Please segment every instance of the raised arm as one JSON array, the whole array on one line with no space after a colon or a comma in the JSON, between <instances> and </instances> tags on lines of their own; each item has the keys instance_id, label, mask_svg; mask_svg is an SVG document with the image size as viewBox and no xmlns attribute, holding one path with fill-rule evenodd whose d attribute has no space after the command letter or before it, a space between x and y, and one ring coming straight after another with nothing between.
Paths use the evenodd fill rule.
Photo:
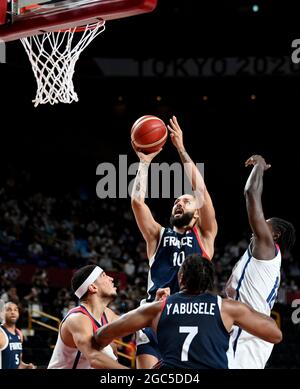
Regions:
<instances>
[{"instance_id":1,"label":"raised arm","mask_svg":"<svg viewBox=\"0 0 300 389\"><path fill-rule=\"evenodd\" d=\"M134 182L131 197L131 203L137 224L146 242L147 246L147 252L149 260L153 255L156 249L159 239L160 235L161 225L155 221L149 208L145 203L145 197L147 189L148 171L150 164L152 160L160 151L150 154L146 155L138 151L133 144L133 147L138 156L140 160L138 171Z\"/></svg>"},{"instance_id":2,"label":"raised arm","mask_svg":"<svg viewBox=\"0 0 300 389\"><path fill-rule=\"evenodd\" d=\"M245 167L253 165L253 168L246 183L244 191L249 223L253 232L253 242L252 253L255 258L263 260L273 259L275 254L273 235L269 226L265 219L265 218L262 206L262 202L263 180L264 172L272 166L265 163L264 158L258 155L254 155L245 162Z\"/></svg>"},{"instance_id":3,"label":"raised arm","mask_svg":"<svg viewBox=\"0 0 300 389\"><path fill-rule=\"evenodd\" d=\"M96 345L93 346L94 339L93 338L93 332L90 320L89 318L83 315L72 315L64 325L67 325L67 329L72 336L74 342L79 351L84 355L89 362L92 367L96 369L126 369L126 367L120 364L108 356L102 351L97 350Z\"/></svg>"},{"instance_id":4,"label":"raised arm","mask_svg":"<svg viewBox=\"0 0 300 389\"><path fill-rule=\"evenodd\" d=\"M253 335L271 343L279 343L282 339L282 332L278 327L275 321L270 317L264 314L258 312L253 309L247 305L243 303L236 301L227 299L223 299L221 313L224 324L228 331L233 326L231 325L236 325Z\"/></svg>"},{"instance_id":5,"label":"raised arm","mask_svg":"<svg viewBox=\"0 0 300 389\"><path fill-rule=\"evenodd\" d=\"M94 336L96 343L102 348L106 346L111 343L114 339L118 337L122 337L133 333L138 330L147 327L151 327L154 321L160 312L162 307L163 301L158 301L150 304L146 304L134 310L129 312L122 316L117 320L107 325L100 328Z\"/></svg>"},{"instance_id":6,"label":"raised arm","mask_svg":"<svg viewBox=\"0 0 300 389\"><path fill-rule=\"evenodd\" d=\"M191 185L197 202L197 207L199 212L199 216L198 226L204 239L207 240L212 251L211 256L213 255L213 244L218 230L214 207L210 196L205 185L202 175L189 155L186 150L183 141L183 133L178 123L177 118L173 116L168 127L171 134L171 139L178 152Z\"/></svg>"}]
</instances>

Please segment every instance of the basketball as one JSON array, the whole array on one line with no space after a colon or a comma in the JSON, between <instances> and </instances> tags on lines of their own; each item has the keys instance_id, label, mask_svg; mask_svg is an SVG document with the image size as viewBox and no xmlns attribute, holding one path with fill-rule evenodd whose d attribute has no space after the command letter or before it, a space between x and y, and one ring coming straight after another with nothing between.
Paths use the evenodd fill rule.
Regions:
<instances>
[{"instance_id":1,"label":"basketball","mask_svg":"<svg viewBox=\"0 0 300 389\"><path fill-rule=\"evenodd\" d=\"M131 129L131 139L135 146L141 151L146 154L149 154L158 151L165 143L167 139L168 131L166 126L164 122L159 118L155 116L151 115L145 115L136 120Z\"/></svg>"}]
</instances>

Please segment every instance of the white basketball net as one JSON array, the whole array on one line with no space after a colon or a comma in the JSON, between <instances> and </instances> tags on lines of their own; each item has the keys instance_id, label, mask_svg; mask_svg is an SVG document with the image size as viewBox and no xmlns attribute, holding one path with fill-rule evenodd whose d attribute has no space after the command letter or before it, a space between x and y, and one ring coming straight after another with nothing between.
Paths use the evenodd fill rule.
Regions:
<instances>
[{"instance_id":1,"label":"white basketball net","mask_svg":"<svg viewBox=\"0 0 300 389\"><path fill-rule=\"evenodd\" d=\"M35 107L41 104L71 103L78 100L77 94L74 90L73 77L76 63L81 53L90 43L95 37L105 30L105 21L101 20L98 23L87 25L82 32L76 32L76 28L71 28L64 31L50 32L40 35L22 38L21 41L26 51L32 66L37 83L37 91L35 99L33 101ZM78 42L75 38L75 44L73 40L75 34L77 35L82 34Z\"/></svg>"}]
</instances>

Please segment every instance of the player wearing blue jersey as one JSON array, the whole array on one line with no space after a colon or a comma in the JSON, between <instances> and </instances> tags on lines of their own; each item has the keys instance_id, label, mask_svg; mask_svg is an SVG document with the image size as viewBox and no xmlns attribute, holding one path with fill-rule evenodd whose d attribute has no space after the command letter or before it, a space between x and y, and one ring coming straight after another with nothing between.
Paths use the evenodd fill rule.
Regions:
<instances>
[{"instance_id":1,"label":"player wearing blue jersey","mask_svg":"<svg viewBox=\"0 0 300 389\"><path fill-rule=\"evenodd\" d=\"M226 286L227 297L244 302L256 310L269 316L277 296L277 292L280 284L281 252L290 251L295 241L295 231L292 224L280 218L265 219L261 201L263 186L263 180L264 172L270 168L262 156L254 155L246 161L245 166L254 166L245 186L245 193L248 218L253 234L250 244L245 253L235 266ZM230 348L228 352L229 368L264 368L269 358L273 348L273 344L269 343L250 334L238 327L235 327L231 337Z\"/></svg>"},{"instance_id":2,"label":"player wearing blue jersey","mask_svg":"<svg viewBox=\"0 0 300 389\"><path fill-rule=\"evenodd\" d=\"M0 327L0 369L35 369L36 367L31 363L27 364L23 362L22 357L22 350L23 336L21 331L16 327L16 323L19 318L19 308L15 303L11 302L7 302L4 306L3 315L4 323Z\"/></svg>"},{"instance_id":3,"label":"player wearing blue jersey","mask_svg":"<svg viewBox=\"0 0 300 389\"><path fill-rule=\"evenodd\" d=\"M94 337L96 341L101 347L105 347L116 337L122 337L146 326L151 326L157 334L158 344L162 357L161 367L173 368L214 369L228 369L227 353L229 345L229 333L234 323L248 332L269 342L276 343L281 342L282 334L275 321L268 316L257 312L243 303L227 299L223 299L219 296L209 293L213 286L214 272L212 263L199 255L195 254L188 257L182 265L178 273L180 292L170 296L161 301L143 305L97 331Z\"/></svg>"},{"instance_id":4,"label":"player wearing blue jersey","mask_svg":"<svg viewBox=\"0 0 300 389\"><path fill-rule=\"evenodd\" d=\"M170 287L171 294L179 291L177 275L179 269L187 255L197 253L211 259L214 252L214 242L217 232L217 225L214 208L209 194L199 171L184 147L183 134L175 116L173 116L168 127L171 139L179 154L193 191L193 195L185 194L176 199L173 206L170 220L171 228L164 228L154 219L149 208L145 203L145 196L147 187L148 169L152 160L159 152L146 155L134 148L140 160L139 167L132 191L132 208L139 228L146 242L149 261L148 290L147 302L153 301L158 288ZM157 362L160 356L155 345L156 341L154 333L147 331L140 332L137 341L137 368L149 368Z\"/></svg>"}]
</instances>

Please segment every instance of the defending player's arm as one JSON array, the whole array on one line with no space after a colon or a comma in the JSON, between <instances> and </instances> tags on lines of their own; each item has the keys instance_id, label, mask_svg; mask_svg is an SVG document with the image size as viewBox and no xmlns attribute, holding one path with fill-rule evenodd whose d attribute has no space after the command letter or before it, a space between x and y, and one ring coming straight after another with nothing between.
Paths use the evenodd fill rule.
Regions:
<instances>
[{"instance_id":1,"label":"defending player's arm","mask_svg":"<svg viewBox=\"0 0 300 389\"><path fill-rule=\"evenodd\" d=\"M145 203L145 197L147 189L148 171L150 164L152 160L160 151L146 155L138 151L133 144L133 147L138 156L140 160L138 171L134 182L131 197L131 203L135 218L139 228L146 242L147 246L147 250L148 258L152 257L155 251L160 237L161 225L155 221L149 208Z\"/></svg>"},{"instance_id":2,"label":"defending player's arm","mask_svg":"<svg viewBox=\"0 0 300 389\"><path fill-rule=\"evenodd\" d=\"M65 325L67 324L68 331L72 334L73 341L78 349L86 358L89 362L91 366L96 369L126 369L126 367L120 364L108 356L103 352L96 349L96 347L93 347L93 339L92 335L93 333L91 323L89 318L83 315L79 317L75 314L74 317L70 317Z\"/></svg>"},{"instance_id":3,"label":"defending player's arm","mask_svg":"<svg viewBox=\"0 0 300 389\"><path fill-rule=\"evenodd\" d=\"M113 311L109 308L107 306L104 311L106 315L108 322L109 323L114 321L118 319L120 316L118 315ZM116 357L118 357L118 345L114 342L113 342L109 345L111 346Z\"/></svg>"},{"instance_id":4,"label":"defending player's arm","mask_svg":"<svg viewBox=\"0 0 300 389\"><path fill-rule=\"evenodd\" d=\"M162 307L163 301L158 301L150 304L146 304L134 310L129 312L122 316L117 320L109 324L98 329L98 330L94 336L95 340L98 345L103 348L112 342L112 340L118 337L122 337L133 333L139 329L152 326L154 320L160 312Z\"/></svg>"},{"instance_id":5,"label":"defending player's arm","mask_svg":"<svg viewBox=\"0 0 300 389\"><path fill-rule=\"evenodd\" d=\"M171 139L178 152L185 169L185 171L189 180L196 199L199 216L198 226L204 239L208 242L208 251L211 258L213 255L213 243L216 236L218 227L216 220L215 212L211 198L208 192L201 174L184 147L182 131L175 116L173 116L168 127L171 134Z\"/></svg>"},{"instance_id":6,"label":"defending player's arm","mask_svg":"<svg viewBox=\"0 0 300 389\"><path fill-rule=\"evenodd\" d=\"M253 309L247 305L243 303L236 301L231 300L223 299L222 306L222 318L226 327L226 322L230 329L232 324L236 325L253 335L271 343L277 343L281 342L282 338L282 332L278 327L275 321L270 317L264 314L258 312ZM227 321L229 317L229 323Z\"/></svg>"},{"instance_id":7,"label":"defending player's arm","mask_svg":"<svg viewBox=\"0 0 300 389\"><path fill-rule=\"evenodd\" d=\"M258 155L254 155L245 162L245 167L253 165L253 168L246 183L244 191L249 223L254 235L254 242L252 250L252 253L255 258L266 260L274 258L274 240L270 229L265 219L265 218L262 206L262 202L263 180L264 172L272 166L265 163L264 158Z\"/></svg>"}]
</instances>

